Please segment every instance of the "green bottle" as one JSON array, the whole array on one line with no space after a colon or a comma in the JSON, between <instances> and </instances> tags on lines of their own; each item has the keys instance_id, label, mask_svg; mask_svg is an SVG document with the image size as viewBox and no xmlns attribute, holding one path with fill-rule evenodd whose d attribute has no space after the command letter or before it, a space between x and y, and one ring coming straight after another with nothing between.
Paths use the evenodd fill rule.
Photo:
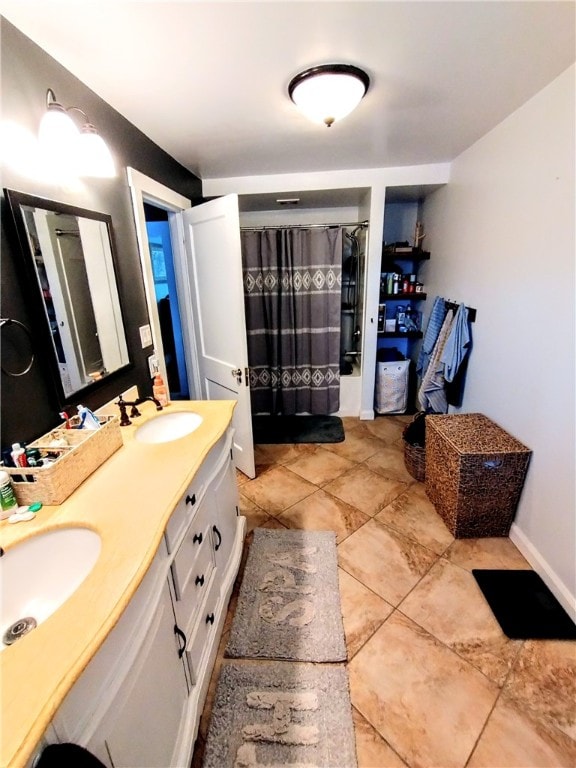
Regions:
<instances>
[{"instance_id":1,"label":"green bottle","mask_svg":"<svg viewBox=\"0 0 576 768\"><path fill-rule=\"evenodd\" d=\"M18 503L11 483L10 476L7 472L2 470L0 473L0 519L5 519L18 509Z\"/></svg>"}]
</instances>

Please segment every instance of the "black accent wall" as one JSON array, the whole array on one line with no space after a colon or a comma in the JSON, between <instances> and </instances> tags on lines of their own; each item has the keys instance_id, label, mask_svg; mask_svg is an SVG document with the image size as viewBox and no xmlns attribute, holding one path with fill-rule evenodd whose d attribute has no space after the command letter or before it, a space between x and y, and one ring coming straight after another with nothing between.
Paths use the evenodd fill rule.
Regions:
<instances>
[{"instance_id":1,"label":"black accent wall","mask_svg":"<svg viewBox=\"0 0 576 768\"><path fill-rule=\"evenodd\" d=\"M8 188L111 215L118 260L118 278L132 367L126 372L111 377L96 390L68 403L73 413L78 402L95 409L135 383L144 394L152 390L146 361L153 348L141 349L139 326L149 323L126 170L130 166L190 199L193 204L201 202L201 181L164 151L97 95L5 19L0 16L1 52L1 117L3 121L12 121L36 134L45 106L46 89L51 88L63 106L77 106L86 112L113 152L119 173L115 179L88 179L79 181L73 188L59 185L24 174L8 162L2 165L2 188ZM61 405L58 401L50 377L41 364L41 350L37 350L36 360L30 372L16 379L1 373L1 447L16 441L30 441L58 424ZM2 192L0 316L21 321L33 330L32 312L24 299L17 262L21 255L12 238L8 206ZM143 83L142 98L154 97ZM122 77L122 72L109 72L111 78Z\"/></svg>"}]
</instances>

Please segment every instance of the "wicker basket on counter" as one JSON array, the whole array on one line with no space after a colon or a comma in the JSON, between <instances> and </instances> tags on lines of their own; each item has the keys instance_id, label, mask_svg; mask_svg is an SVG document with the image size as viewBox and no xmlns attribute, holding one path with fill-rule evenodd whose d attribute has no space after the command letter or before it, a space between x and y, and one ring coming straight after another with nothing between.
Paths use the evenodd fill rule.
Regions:
<instances>
[{"instance_id":1,"label":"wicker basket on counter","mask_svg":"<svg viewBox=\"0 0 576 768\"><path fill-rule=\"evenodd\" d=\"M46 505L59 505L108 458L123 445L118 416L109 416L101 419L101 428L94 430L57 428L28 444L27 448L37 448L44 454L48 453L58 456L50 466L28 467L3 467L10 475L17 500L20 505L27 505L38 501ZM67 445L56 445L63 440Z\"/></svg>"}]
</instances>

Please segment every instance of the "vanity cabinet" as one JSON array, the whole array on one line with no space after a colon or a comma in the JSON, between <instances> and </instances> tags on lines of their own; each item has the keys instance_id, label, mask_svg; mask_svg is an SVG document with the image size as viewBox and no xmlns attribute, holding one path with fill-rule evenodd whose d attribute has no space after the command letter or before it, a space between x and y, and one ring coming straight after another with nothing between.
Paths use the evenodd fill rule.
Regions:
<instances>
[{"instance_id":1,"label":"vanity cabinet","mask_svg":"<svg viewBox=\"0 0 576 768\"><path fill-rule=\"evenodd\" d=\"M240 563L246 519L238 515L238 496L235 471L231 456L232 432L230 428L211 450L175 508L155 557L143 580L113 630L73 687L54 717L51 731L59 742L70 741L86 747L110 768L169 768L189 765L230 596Z\"/></svg>"}]
</instances>

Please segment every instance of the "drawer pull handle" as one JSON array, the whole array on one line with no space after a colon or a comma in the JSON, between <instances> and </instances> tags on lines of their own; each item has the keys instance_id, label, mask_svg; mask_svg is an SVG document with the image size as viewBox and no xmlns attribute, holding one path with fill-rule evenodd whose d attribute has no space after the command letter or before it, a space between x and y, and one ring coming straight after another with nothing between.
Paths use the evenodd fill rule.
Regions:
<instances>
[{"instance_id":1,"label":"drawer pull handle","mask_svg":"<svg viewBox=\"0 0 576 768\"><path fill-rule=\"evenodd\" d=\"M214 524L213 529L213 531L218 538L218 540L214 548L216 552L220 547L222 543L222 536L220 532L216 526Z\"/></svg>"},{"instance_id":2,"label":"drawer pull handle","mask_svg":"<svg viewBox=\"0 0 576 768\"><path fill-rule=\"evenodd\" d=\"M174 632L177 636L177 637L183 641L183 645L178 649L178 657L181 659L184 654L187 643L186 637L183 631L179 628L176 623L174 626Z\"/></svg>"},{"instance_id":3,"label":"drawer pull handle","mask_svg":"<svg viewBox=\"0 0 576 768\"><path fill-rule=\"evenodd\" d=\"M203 573L201 576L197 575L195 581L195 585L198 586L198 585L203 586L204 584L205 579Z\"/></svg>"},{"instance_id":4,"label":"drawer pull handle","mask_svg":"<svg viewBox=\"0 0 576 768\"><path fill-rule=\"evenodd\" d=\"M502 466L504 460L500 459L490 459L492 460L488 460L484 461L484 467L491 470L496 469Z\"/></svg>"},{"instance_id":5,"label":"drawer pull handle","mask_svg":"<svg viewBox=\"0 0 576 768\"><path fill-rule=\"evenodd\" d=\"M206 616L206 624L210 624L213 625L215 620L214 613L212 613Z\"/></svg>"},{"instance_id":6,"label":"drawer pull handle","mask_svg":"<svg viewBox=\"0 0 576 768\"><path fill-rule=\"evenodd\" d=\"M186 504L195 505L196 501L196 497L195 494L191 494L193 495L187 495L185 500Z\"/></svg>"},{"instance_id":7,"label":"drawer pull handle","mask_svg":"<svg viewBox=\"0 0 576 768\"><path fill-rule=\"evenodd\" d=\"M201 531L199 534L195 534L193 537L193 543L196 543L201 544L202 542L203 536Z\"/></svg>"}]
</instances>

